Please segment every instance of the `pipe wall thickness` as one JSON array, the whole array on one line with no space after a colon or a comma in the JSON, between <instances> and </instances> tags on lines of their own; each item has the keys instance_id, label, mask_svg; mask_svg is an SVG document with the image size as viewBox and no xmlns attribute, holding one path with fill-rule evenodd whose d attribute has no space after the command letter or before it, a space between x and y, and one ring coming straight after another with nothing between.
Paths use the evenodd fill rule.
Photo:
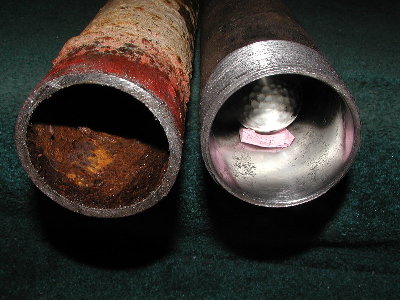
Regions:
<instances>
[{"instance_id":1,"label":"pipe wall thickness","mask_svg":"<svg viewBox=\"0 0 400 300\"><path fill-rule=\"evenodd\" d=\"M204 2L202 14L202 84L200 113L201 127L201 148L205 164L212 177L230 193L243 200L256 205L271 207L283 207L301 204L316 198L326 192L343 177L353 163L360 144L360 122L358 110L352 96L341 79L316 47L302 27L294 20L282 2L275 0L253 0L245 1L223 0L210 0ZM294 137L294 141L289 147L282 149L268 149L242 142L239 133L242 127L237 116L247 113L250 109L242 100L257 96L262 80L273 83L272 87L285 95L293 95L301 106L295 121L286 128Z\"/></svg>"},{"instance_id":2,"label":"pipe wall thickness","mask_svg":"<svg viewBox=\"0 0 400 300\"><path fill-rule=\"evenodd\" d=\"M167 194L175 181L180 165L183 140L186 108L190 91L189 85L192 69L192 61L198 5L195 0L109 0L80 35L69 39L53 62L53 67L29 95L20 111L16 126L16 146L21 161L26 171L36 186L57 203L75 212L95 217L120 217L135 214L152 206Z\"/></svg>"}]
</instances>

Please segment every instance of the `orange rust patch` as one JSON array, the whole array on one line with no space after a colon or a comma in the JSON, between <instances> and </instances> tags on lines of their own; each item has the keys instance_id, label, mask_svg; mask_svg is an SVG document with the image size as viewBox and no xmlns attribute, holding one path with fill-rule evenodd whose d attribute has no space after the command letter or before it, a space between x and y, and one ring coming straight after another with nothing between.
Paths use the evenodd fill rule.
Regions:
<instances>
[{"instance_id":1,"label":"orange rust patch","mask_svg":"<svg viewBox=\"0 0 400 300\"><path fill-rule=\"evenodd\" d=\"M30 126L27 134L30 159L42 178L46 178L46 182L61 194L72 201L76 201L86 206L98 208L116 208L134 204L145 198L160 185L163 176L166 170L168 161L168 151L162 150L133 138L127 138L93 130L85 127L75 127L60 125L51 125L38 123Z\"/></svg>"},{"instance_id":2,"label":"orange rust patch","mask_svg":"<svg viewBox=\"0 0 400 300\"><path fill-rule=\"evenodd\" d=\"M90 164L86 169L93 173L97 173L101 171L104 167L111 163L112 163L113 160L109 153L106 149L104 149L100 148L93 151L93 156L88 157Z\"/></svg>"}]
</instances>

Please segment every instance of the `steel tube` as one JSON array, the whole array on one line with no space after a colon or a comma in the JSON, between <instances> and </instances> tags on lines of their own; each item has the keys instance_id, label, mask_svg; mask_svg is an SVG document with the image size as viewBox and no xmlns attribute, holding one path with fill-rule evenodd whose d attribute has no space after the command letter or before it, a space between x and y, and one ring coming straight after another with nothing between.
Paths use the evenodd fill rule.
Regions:
<instances>
[{"instance_id":1,"label":"steel tube","mask_svg":"<svg viewBox=\"0 0 400 300\"><path fill-rule=\"evenodd\" d=\"M192 56L197 15L197 2L189 0L109 0L80 35L72 38L66 43L54 61L52 69L34 89L25 102L19 114L16 126L16 146L22 164L35 185L57 203L73 211L86 215L100 217L119 217L135 214L152 206L168 193L176 178L180 166L186 109L190 91L189 84L192 68Z\"/></svg>"},{"instance_id":2,"label":"steel tube","mask_svg":"<svg viewBox=\"0 0 400 300\"><path fill-rule=\"evenodd\" d=\"M230 193L243 200L256 205L271 207L284 207L296 205L315 199L327 191L343 177L353 163L360 144L360 118L354 99L342 81L302 28L290 15L287 9L279 0L264 0L235 1L230 0L211 0L204 3L202 19L202 63L201 130L201 148L205 164L212 177ZM293 120L286 118L285 128L262 126L255 128L269 128L283 130L294 137L292 144L286 143L284 147L267 148L265 140L270 141L282 132L253 132L254 136L250 138L259 139L252 144L244 140L240 134L245 127L258 122L248 122L249 117L268 119L270 111L278 120L289 111ZM299 109L298 114L288 108L288 102ZM279 106L273 106L268 99ZM263 84L267 86L265 94Z\"/></svg>"}]
</instances>

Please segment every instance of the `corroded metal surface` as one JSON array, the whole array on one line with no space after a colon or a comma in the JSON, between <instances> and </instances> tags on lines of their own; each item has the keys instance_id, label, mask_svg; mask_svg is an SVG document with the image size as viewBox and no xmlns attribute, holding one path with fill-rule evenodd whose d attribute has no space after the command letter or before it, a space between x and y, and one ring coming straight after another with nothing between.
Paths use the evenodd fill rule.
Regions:
<instances>
[{"instance_id":1,"label":"corroded metal surface","mask_svg":"<svg viewBox=\"0 0 400 300\"><path fill-rule=\"evenodd\" d=\"M192 67L192 55L194 43L194 30L196 23L196 6L187 1L177 0L111 0L102 8L93 20L80 35L72 38L64 45L57 58L53 61L54 69L49 75L71 72L70 67L84 63L87 68L117 74L139 83L165 101L174 114L178 128L182 134L187 101L189 100L190 90L189 84Z\"/></svg>"},{"instance_id":2,"label":"corroded metal surface","mask_svg":"<svg viewBox=\"0 0 400 300\"><path fill-rule=\"evenodd\" d=\"M202 154L207 168L213 178L229 192L242 200L259 206L276 207L285 207L301 204L314 199L326 192L346 174L354 160L360 145L360 123L359 114L353 98L343 82L297 22L291 17L286 7L278 0L253 0L245 1L223 0L205 0L202 21L202 93L200 109ZM246 108L241 99L247 98L255 83L262 78L272 78L295 87L301 97L302 106L295 120L286 128L294 137L293 143L286 148L275 151L243 143L240 139L240 132L243 126L237 117L244 113Z\"/></svg>"},{"instance_id":3,"label":"corroded metal surface","mask_svg":"<svg viewBox=\"0 0 400 300\"><path fill-rule=\"evenodd\" d=\"M28 130L28 145L32 162L41 177L45 178L50 186L57 188L58 193L67 198L74 198L83 205L92 207L109 209L132 205L146 198L155 186L159 186L162 176L167 169L168 152L155 148L136 139L120 137L102 132L97 132L85 127L74 128L69 126L55 125L35 124Z\"/></svg>"},{"instance_id":4,"label":"corroded metal surface","mask_svg":"<svg viewBox=\"0 0 400 300\"><path fill-rule=\"evenodd\" d=\"M31 93L20 112L16 128L16 141L18 153L24 167L34 183L52 199L67 208L83 214L102 217L119 217L137 213L155 204L167 194L175 180L179 169L185 122L186 104L189 99L192 56L197 15L197 2L177 0L111 0L101 9L93 20L80 35L72 38L66 43L53 63L53 67ZM100 123L119 124L119 112L106 108L126 101L121 111L129 110L129 115L120 118L132 119L137 121L126 126L135 134L126 131L122 134L101 128L95 128ZM85 111L87 117L76 118L76 111ZM93 113L97 123L86 124ZM140 106L130 107L130 102L141 102ZM99 112L99 103L104 103L105 111ZM67 103L58 107L53 103ZM108 88L99 91L98 86Z\"/></svg>"}]
</instances>

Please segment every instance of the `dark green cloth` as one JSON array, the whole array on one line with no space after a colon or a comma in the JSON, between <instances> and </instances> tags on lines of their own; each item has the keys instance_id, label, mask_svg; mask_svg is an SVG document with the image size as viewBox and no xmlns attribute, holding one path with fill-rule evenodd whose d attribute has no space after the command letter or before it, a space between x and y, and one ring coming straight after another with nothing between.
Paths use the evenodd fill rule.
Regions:
<instances>
[{"instance_id":1,"label":"dark green cloth","mask_svg":"<svg viewBox=\"0 0 400 300\"><path fill-rule=\"evenodd\" d=\"M105 2L92 0L13 1L3 0L0 6L0 155L1 160L0 179L0 236L1 240L0 299L107 299L147 298L158 299L195 298L257 299L264 298L315 298L400 299L400 201L399 193L400 45L400 6L398 1L294 1L288 1L289 7L342 77L357 100L363 124L361 150L354 165L344 180L324 196L306 205L285 209L269 209L254 207L232 197L212 182L204 167L199 148L198 118L199 98L199 43L197 43L191 102L189 106L183 163L179 178L169 196L151 209L137 216L111 220L95 219L74 214L56 205L34 187L23 171L15 152L13 130L18 110L29 92L50 68L50 63L67 39L79 33Z\"/></svg>"}]
</instances>

